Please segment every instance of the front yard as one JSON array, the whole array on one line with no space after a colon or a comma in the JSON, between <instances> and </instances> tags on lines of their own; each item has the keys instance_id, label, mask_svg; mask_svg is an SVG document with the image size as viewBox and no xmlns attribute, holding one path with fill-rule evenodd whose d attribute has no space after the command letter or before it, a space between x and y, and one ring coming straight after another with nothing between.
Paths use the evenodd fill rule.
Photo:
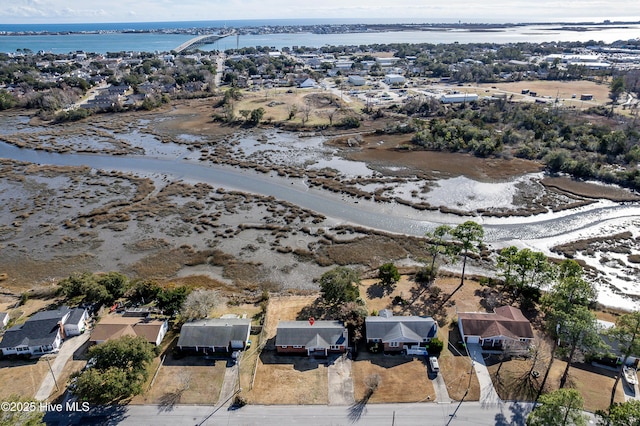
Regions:
<instances>
[{"instance_id":1,"label":"front yard","mask_svg":"<svg viewBox=\"0 0 640 426\"><path fill-rule=\"evenodd\" d=\"M435 394L432 382L428 378L427 366L422 358L400 355L393 355L373 354L363 351L359 355L357 360L352 363L352 377L354 385L354 396L356 401L362 400L367 390L366 379L376 374L380 377L379 385L368 402L375 403L408 402L425 402L435 400Z\"/></svg>"}]
</instances>

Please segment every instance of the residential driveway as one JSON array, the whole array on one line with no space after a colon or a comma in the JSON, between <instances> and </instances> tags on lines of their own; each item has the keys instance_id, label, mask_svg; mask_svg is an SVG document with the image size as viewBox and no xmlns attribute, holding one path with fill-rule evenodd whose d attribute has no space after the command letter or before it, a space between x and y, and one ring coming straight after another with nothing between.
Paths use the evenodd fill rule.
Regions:
<instances>
[{"instance_id":1,"label":"residential driveway","mask_svg":"<svg viewBox=\"0 0 640 426\"><path fill-rule=\"evenodd\" d=\"M480 402L482 406L491 405L498 405L503 403L495 390L490 375L483 357L480 345L476 344L467 344L467 348L470 356L473 361L473 365L480 385Z\"/></svg>"},{"instance_id":2,"label":"residential driveway","mask_svg":"<svg viewBox=\"0 0 640 426\"><path fill-rule=\"evenodd\" d=\"M217 405L220 405L231 402L232 397L238 389L237 387L238 381L239 369L239 365L240 359L238 359L238 362L233 365L226 368L222 386L219 397Z\"/></svg>"},{"instance_id":3,"label":"residential driveway","mask_svg":"<svg viewBox=\"0 0 640 426\"><path fill-rule=\"evenodd\" d=\"M618 386L622 386L624 393L625 402L629 401L630 400L639 400L638 396L640 395L639 391L638 384L635 384L632 388L631 386L627 384L625 380L621 378Z\"/></svg>"},{"instance_id":4,"label":"residential driveway","mask_svg":"<svg viewBox=\"0 0 640 426\"><path fill-rule=\"evenodd\" d=\"M435 399L437 403L448 404L452 402L451 398L449 397L447 387L442 374L438 373L432 381L436 398ZM430 377L433 377L434 373L430 372Z\"/></svg>"},{"instance_id":5,"label":"residential driveway","mask_svg":"<svg viewBox=\"0 0 640 426\"><path fill-rule=\"evenodd\" d=\"M351 359L346 355L337 357L334 362L329 364L328 369L328 397L329 405L350 405L355 404L353 380L351 376Z\"/></svg>"},{"instance_id":6,"label":"residential driveway","mask_svg":"<svg viewBox=\"0 0 640 426\"><path fill-rule=\"evenodd\" d=\"M76 336L64 341L56 357L52 360L51 355L44 355L49 357L49 362L57 381L60 376L68 360L73 356L74 352L84 344L89 339L91 332L87 331L79 336ZM40 387L35 396L35 400L46 400L52 392L55 386L55 384L50 371L45 377ZM66 383L57 383L60 388L64 387Z\"/></svg>"}]
</instances>

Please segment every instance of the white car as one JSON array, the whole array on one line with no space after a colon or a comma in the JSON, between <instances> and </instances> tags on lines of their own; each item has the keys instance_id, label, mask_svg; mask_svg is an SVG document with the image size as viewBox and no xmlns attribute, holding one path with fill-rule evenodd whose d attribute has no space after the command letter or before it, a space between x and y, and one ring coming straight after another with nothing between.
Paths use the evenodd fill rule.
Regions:
<instances>
[{"instance_id":1,"label":"white car","mask_svg":"<svg viewBox=\"0 0 640 426\"><path fill-rule=\"evenodd\" d=\"M439 366L437 358L435 356L431 356L430 358L429 356L429 364L431 368L432 371L437 374L439 371Z\"/></svg>"}]
</instances>

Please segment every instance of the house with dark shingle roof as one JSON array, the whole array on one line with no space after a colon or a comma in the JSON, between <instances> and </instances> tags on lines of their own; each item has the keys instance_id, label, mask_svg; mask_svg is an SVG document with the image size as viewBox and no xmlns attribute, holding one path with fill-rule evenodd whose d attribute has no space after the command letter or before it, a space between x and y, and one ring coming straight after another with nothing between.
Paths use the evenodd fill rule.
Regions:
<instances>
[{"instance_id":1,"label":"house with dark shingle roof","mask_svg":"<svg viewBox=\"0 0 640 426\"><path fill-rule=\"evenodd\" d=\"M276 343L276 349L279 354L305 354L308 356L316 356L325 357L330 353L343 353L347 351L348 347L348 332L341 321L315 321L311 319L308 321L280 321L277 328Z\"/></svg>"},{"instance_id":2,"label":"house with dark shingle roof","mask_svg":"<svg viewBox=\"0 0 640 426\"><path fill-rule=\"evenodd\" d=\"M14 326L6 331L0 344L0 349L4 355L41 355L58 351L64 338L64 332L63 327L70 314L69 307L62 307L56 310L38 312L28 319L22 324Z\"/></svg>"},{"instance_id":3,"label":"house with dark shingle roof","mask_svg":"<svg viewBox=\"0 0 640 426\"><path fill-rule=\"evenodd\" d=\"M70 314L64 325L64 332L67 337L76 336L81 334L85 332L86 326L86 322L88 318L88 311L84 308L75 308L70 311Z\"/></svg>"},{"instance_id":4,"label":"house with dark shingle roof","mask_svg":"<svg viewBox=\"0 0 640 426\"><path fill-rule=\"evenodd\" d=\"M220 318L212 319L211 318L185 323L181 328L177 346L182 351L193 352L205 354L216 353L230 353L236 350L242 350L246 348L248 343L251 329L251 320L239 318Z\"/></svg>"},{"instance_id":5,"label":"house with dark shingle roof","mask_svg":"<svg viewBox=\"0 0 640 426\"><path fill-rule=\"evenodd\" d=\"M432 317L408 316L393 316L392 312L386 309L381 311L378 316L370 316L365 319L366 333L367 343L371 344L378 343L382 343L384 352L398 352L421 348L425 348L432 338L436 337L438 328L437 323Z\"/></svg>"},{"instance_id":6,"label":"house with dark shingle roof","mask_svg":"<svg viewBox=\"0 0 640 426\"><path fill-rule=\"evenodd\" d=\"M493 313L482 313L476 312L458 313L458 324L462 339L465 343L480 344L485 348L491 348L500 349L508 345L516 344L525 348L531 344L534 338L533 330L529 321L522 313L519 309L509 306L503 306L495 309Z\"/></svg>"}]
</instances>

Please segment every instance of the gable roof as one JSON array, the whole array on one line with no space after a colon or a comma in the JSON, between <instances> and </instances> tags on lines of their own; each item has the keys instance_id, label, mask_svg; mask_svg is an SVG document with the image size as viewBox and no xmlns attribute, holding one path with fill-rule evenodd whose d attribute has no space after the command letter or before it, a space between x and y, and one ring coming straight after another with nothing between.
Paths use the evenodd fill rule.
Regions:
<instances>
[{"instance_id":1,"label":"gable roof","mask_svg":"<svg viewBox=\"0 0 640 426\"><path fill-rule=\"evenodd\" d=\"M482 338L486 338L498 336L504 336L515 339L526 338L534 338L533 331L530 323L518 308L507 306L495 308L494 313L458 313L458 318L462 325L465 336L479 336Z\"/></svg>"},{"instance_id":2,"label":"gable roof","mask_svg":"<svg viewBox=\"0 0 640 426\"><path fill-rule=\"evenodd\" d=\"M159 334L165 322L160 320L150 320L145 318L133 317L111 316L113 317L106 317L96 324L91 334L90 341L94 342L112 340L126 335L134 337L139 336L144 338L149 342L155 344Z\"/></svg>"},{"instance_id":3,"label":"gable roof","mask_svg":"<svg viewBox=\"0 0 640 426\"><path fill-rule=\"evenodd\" d=\"M86 309L84 308L76 308L71 310L69 317L66 322L70 324L78 324L79 322L83 317L86 313Z\"/></svg>"},{"instance_id":4,"label":"gable roof","mask_svg":"<svg viewBox=\"0 0 640 426\"><path fill-rule=\"evenodd\" d=\"M312 326L309 321L280 321L277 328L276 342L276 346L299 346L319 348L328 348L332 345L347 345L344 325L339 321L315 321Z\"/></svg>"},{"instance_id":5,"label":"gable roof","mask_svg":"<svg viewBox=\"0 0 640 426\"><path fill-rule=\"evenodd\" d=\"M188 347L227 347L231 341L241 341L246 342L250 332L251 323L251 319L229 318L223 318L219 319L207 319L186 323L182 326L177 346Z\"/></svg>"},{"instance_id":6,"label":"gable roof","mask_svg":"<svg viewBox=\"0 0 640 426\"><path fill-rule=\"evenodd\" d=\"M383 342L411 342L422 341L427 338L432 338L436 336L437 332L437 324L434 319L430 317L410 316L388 316L370 316L365 319L367 339L379 339Z\"/></svg>"},{"instance_id":7,"label":"gable roof","mask_svg":"<svg viewBox=\"0 0 640 426\"><path fill-rule=\"evenodd\" d=\"M52 345L60 333L60 324L65 317L69 312L68 307L63 307L57 310L43 311L35 314L22 324L12 327L6 331L0 345L0 349L5 348L11 348L25 346L30 347Z\"/></svg>"}]
</instances>

